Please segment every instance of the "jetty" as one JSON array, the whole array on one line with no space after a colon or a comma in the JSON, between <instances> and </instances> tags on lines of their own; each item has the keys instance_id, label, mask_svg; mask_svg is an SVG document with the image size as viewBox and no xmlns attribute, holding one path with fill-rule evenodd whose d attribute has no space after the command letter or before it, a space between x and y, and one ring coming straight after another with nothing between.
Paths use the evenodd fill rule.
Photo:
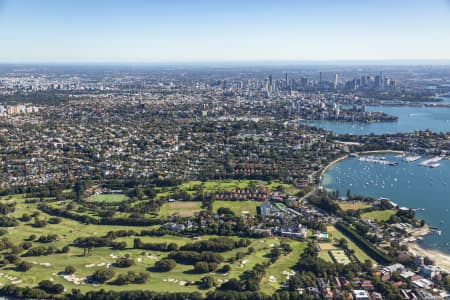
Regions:
<instances>
[{"instance_id":1,"label":"jetty","mask_svg":"<svg viewBox=\"0 0 450 300\"><path fill-rule=\"evenodd\" d=\"M403 159L403 161L407 162L408 163L414 162L420 159L422 157L418 155L415 156L408 156Z\"/></svg>"},{"instance_id":2,"label":"jetty","mask_svg":"<svg viewBox=\"0 0 450 300\"><path fill-rule=\"evenodd\" d=\"M396 162L392 162L385 159L384 157L378 158L372 156L369 156L365 157L359 157L358 160L360 161L379 164L393 166L395 166L399 164Z\"/></svg>"},{"instance_id":3,"label":"jetty","mask_svg":"<svg viewBox=\"0 0 450 300\"><path fill-rule=\"evenodd\" d=\"M430 159L424 161L419 164L420 165L426 167L435 168L440 166L440 164L438 162L442 160L444 158L440 156L437 156Z\"/></svg>"}]
</instances>

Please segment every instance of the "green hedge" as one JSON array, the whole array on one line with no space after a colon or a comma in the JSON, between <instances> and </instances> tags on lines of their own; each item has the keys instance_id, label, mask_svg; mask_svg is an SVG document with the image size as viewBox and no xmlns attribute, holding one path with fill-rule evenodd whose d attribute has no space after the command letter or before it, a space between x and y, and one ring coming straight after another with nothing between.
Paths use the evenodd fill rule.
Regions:
<instances>
[{"instance_id":1,"label":"green hedge","mask_svg":"<svg viewBox=\"0 0 450 300\"><path fill-rule=\"evenodd\" d=\"M335 227L340 230L352 240L356 244L366 252L370 256L380 264L389 264L393 262L393 258L386 254L381 251L372 244L365 239L354 230L346 224L342 222L338 222Z\"/></svg>"}]
</instances>

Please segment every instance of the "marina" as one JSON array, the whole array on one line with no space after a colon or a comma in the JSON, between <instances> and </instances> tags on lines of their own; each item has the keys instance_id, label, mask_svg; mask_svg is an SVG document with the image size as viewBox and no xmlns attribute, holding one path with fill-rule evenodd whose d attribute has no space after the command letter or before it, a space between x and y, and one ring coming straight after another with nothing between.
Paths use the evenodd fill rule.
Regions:
<instances>
[{"instance_id":1,"label":"marina","mask_svg":"<svg viewBox=\"0 0 450 300\"><path fill-rule=\"evenodd\" d=\"M430 230L430 234L416 241L425 248L437 250L450 254L450 245L446 245L450 240L450 230L446 230L450 221L450 204L448 197L450 193L450 161L441 157L423 157L410 163L403 160L408 156L417 156L409 153L406 157L395 154L384 153L379 155L374 154L369 160L389 161L399 163L395 168L384 163L366 162L368 156L360 155L343 160L330 167L323 176L321 184L326 190L337 190L344 195L349 189L353 195L364 195L373 197L377 199L390 201L394 206L411 208L416 214L418 218L424 219L429 226L435 228ZM422 167L423 161L427 164L440 163L440 168Z\"/></svg>"},{"instance_id":2,"label":"marina","mask_svg":"<svg viewBox=\"0 0 450 300\"><path fill-rule=\"evenodd\" d=\"M444 158L439 156L424 161L420 163L420 165L425 167L436 168L440 166L440 164L438 162L442 160Z\"/></svg>"},{"instance_id":3,"label":"marina","mask_svg":"<svg viewBox=\"0 0 450 300\"><path fill-rule=\"evenodd\" d=\"M367 162L372 163L380 164L384 165L393 166L399 165L397 164L399 163L386 160L384 157L377 158L373 156L363 156L358 158L359 161Z\"/></svg>"},{"instance_id":4,"label":"marina","mask_svg":"<svg viewBox=\"0 0 450 300\"><path fill-rule=\"evenodd\" d=\"M407 156L402 160L409 163L411 162L414 162L422 158L421 156L417 155L413 156Z\"/></svg>"}]
</instances>

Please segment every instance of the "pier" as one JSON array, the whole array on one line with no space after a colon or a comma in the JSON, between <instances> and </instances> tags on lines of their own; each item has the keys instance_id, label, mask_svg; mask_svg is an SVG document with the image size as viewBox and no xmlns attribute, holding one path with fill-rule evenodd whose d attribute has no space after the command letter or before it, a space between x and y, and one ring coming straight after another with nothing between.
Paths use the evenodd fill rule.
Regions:
<instances>
[{"instance_id":1,"label":"pier","mask_svg":"<svg viewBox=\"0 0 450 300\"><path fill-rule=\"evenodd\" d=\"M367 156L369 157L359 157L358 160L360 161L373 163L385 165L394 166L398 165L398 163L397 162L393 162L389 161L384 158L376 158L372 156Z\"/></svg>"},{"instance_id":2,"label":"pier","mask_svg":"<svg viewBox=\"0 0 450 300\"><path fill-rule=\"evenodd\" d=\"M424 161L419 164L422 166L433 168L439 167L440 165L441 164L437 163L443 159L443 157L438 156Z\"/></svg>"}]
</instances>

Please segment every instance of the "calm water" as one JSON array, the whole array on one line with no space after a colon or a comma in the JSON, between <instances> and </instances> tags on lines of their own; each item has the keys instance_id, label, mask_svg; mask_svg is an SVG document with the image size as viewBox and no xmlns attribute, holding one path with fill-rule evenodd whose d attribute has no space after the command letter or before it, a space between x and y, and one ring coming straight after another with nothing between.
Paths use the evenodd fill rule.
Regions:
<instances>
[{"instance_id":1,"label":"calm water","mask_svg":"<svg viewBox=\"0 0 450 300\"><path fill-rule=\"evenodd\" d=\"M444 160L440 161L441 166L437 168L431 168L418 166L423 159L410 163L403 162L402 159L392 154L382 154L387 160L400 162L398 166L388 166L360 161L355 158L349 158L336 164L329 169L323 177L322 184L326 189L339 190L341 195L345 195L349 188L353 194L367 195L374 197L387 197L399 205L414 208L425 208L425 211L418 211L417 216L425 220L428 224L442 229L442 235L430 234L424 240L420 242L422 246L438 250L450 254L450 160Z\"/></svg>"},{"instance_id":2,"label":"calm water","mask_svg":"<svg viewBox=\"0 0 450 300\"><path fill-rule=\"evenodd\" d=\"M369 111L381 111L389 114L399 116L398 122L361 123L329 121L302 121L303 124L315 126L340 134L368 134L372 133L377 134L404 132L412 132L416 130L424 130L429 129L435 132L450 132L450 108L432 107L388 107L378 106L374 107L370 106L366 108ZM450 99L446 98L446 103L450 103Z\"/></svg>"}]
</instances>

